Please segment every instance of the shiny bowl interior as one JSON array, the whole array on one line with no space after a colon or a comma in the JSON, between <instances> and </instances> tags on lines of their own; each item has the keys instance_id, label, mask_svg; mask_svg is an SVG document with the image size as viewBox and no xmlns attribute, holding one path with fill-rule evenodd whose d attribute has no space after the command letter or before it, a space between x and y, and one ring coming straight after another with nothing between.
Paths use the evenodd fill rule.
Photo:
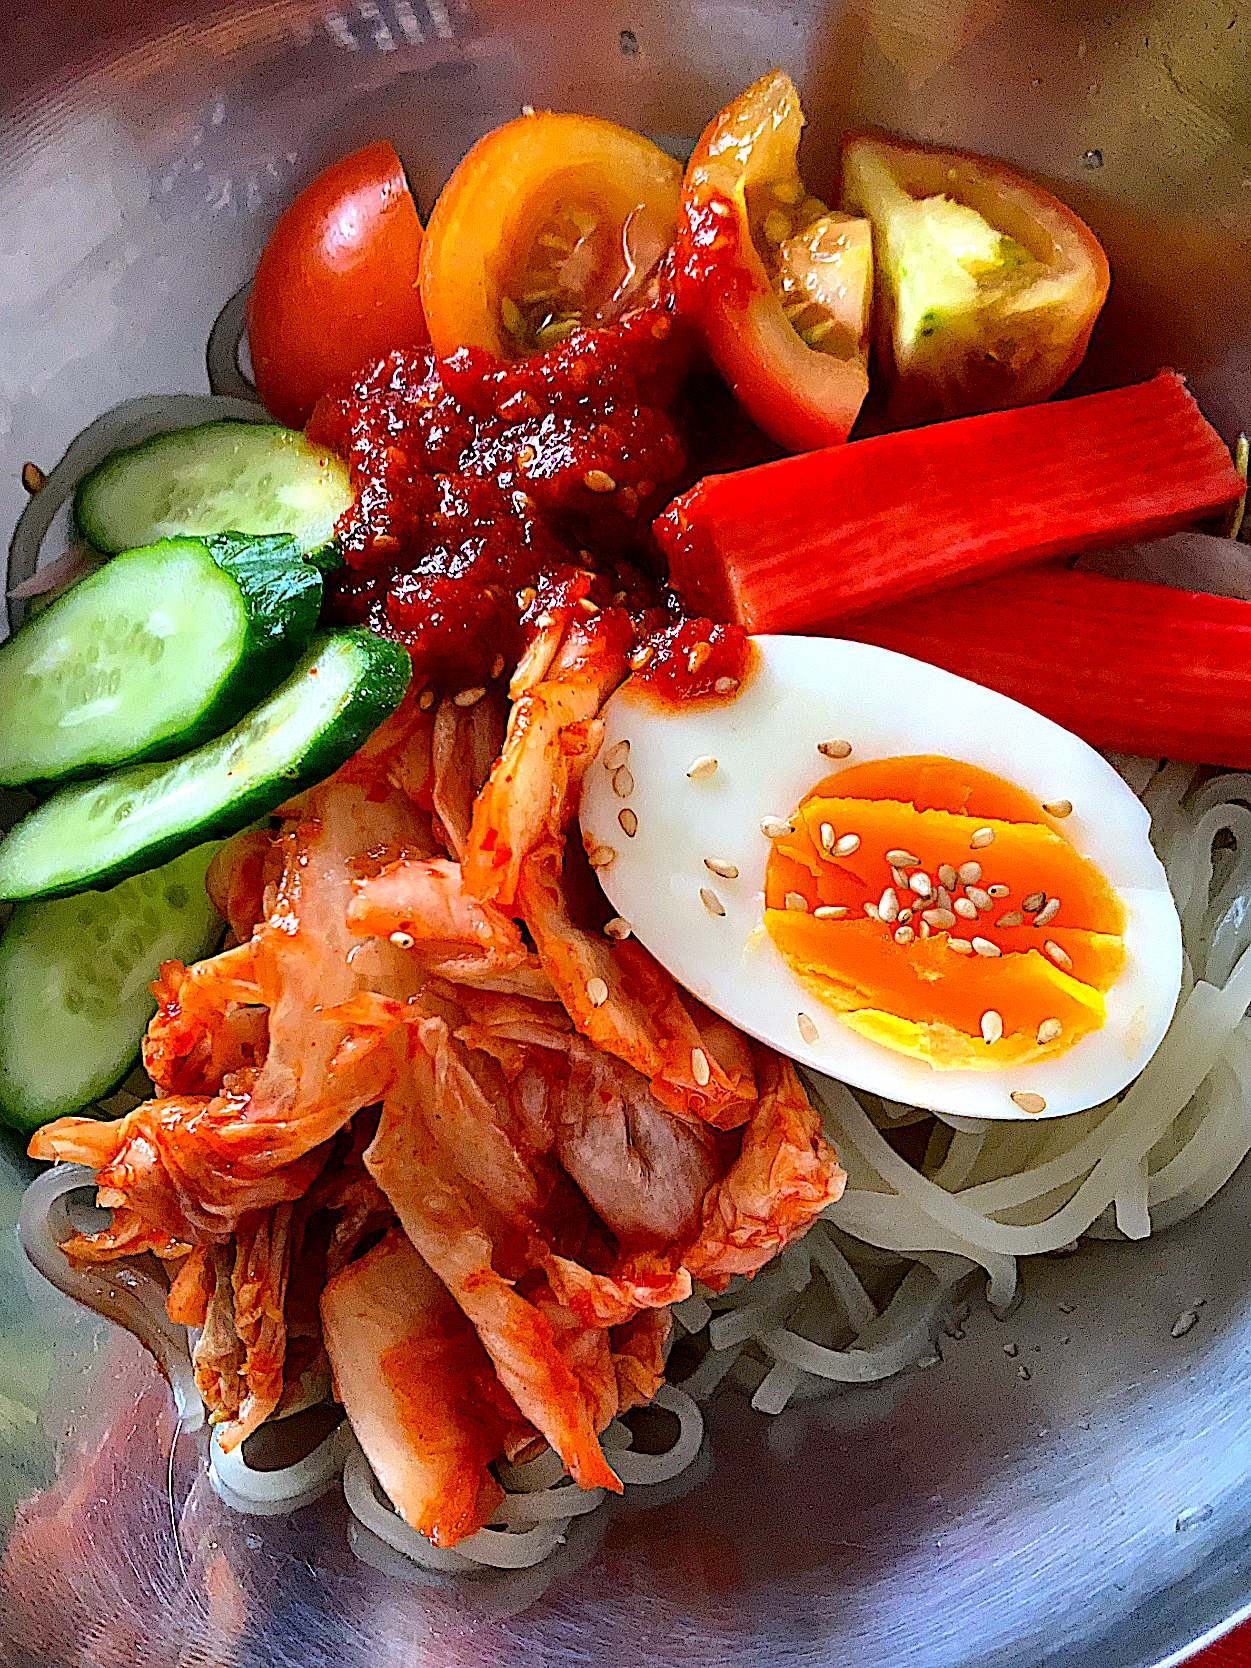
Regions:
<instances>
[{"instance_id":1,"label":"shiny bowl interior","mask_svg":"<svg viewBox=\"0 0 1251 1668\"><path fill-rule=\"evenodd\" d=\"M763 1418L729 1389L710 1409L709 1461L682 1499L637 1501L578 1533L541 1578L444 1583L354 1557L333 1497L284 1520L235 1518L210 1494L194 1440L176 1435L167 1387L131 1338L64 1301L19 1259L11 1229L30 1165L8 1138L0 1153L0 1516L0 1659L17 1664L440 1664L768 1665L850 1662L858 1668L1134 1668L1174 1660L1245 1607L1251 1587L1251 1274L1242 1251L1251 1187L1245 1167L1201 1215L1144 1246L1102 1243L1026 1266L1024 1301L1002 1321L979 1304L934 1366ZM10 526L24 503L18 471L28 457L48 467L96 413L140 392L206 390L205 345L215 318L244 282L278 211L325 162L375 136L397 144L424 214L456 160L478 135L525 104L595 111L644 130L681 155L712 110L774 62L796 76L811 118L803 164L814 190L826 190L841 129L867 123L1003 155L1051 180L1107 243L1115 285L1079 382L1098 387L1175 364L1226 435L1251 412L1251 16L1234 0L1155 0L1113 8L1082 0L631 1L627 4L456 4L454 0L121 0L107 9L20 0L8 11L0 87L0 516ZM1202 1299L1199 1324L1174 1339L1173 1320Z\"/></svg>"}]
</instances>

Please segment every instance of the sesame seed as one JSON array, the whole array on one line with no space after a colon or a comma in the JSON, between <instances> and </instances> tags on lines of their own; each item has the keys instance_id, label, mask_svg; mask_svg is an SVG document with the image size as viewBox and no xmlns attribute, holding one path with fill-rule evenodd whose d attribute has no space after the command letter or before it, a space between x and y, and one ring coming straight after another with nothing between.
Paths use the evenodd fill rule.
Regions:
<instances>
[{"instance_id":1,"label":"sesame seed","mask_svg":"<svg viewBox=\"0 0 1251 1668\"><path fill-rule=\"evenodd\" d=\"M971 837L970 842L971 849L979 849L990 845L995 840L995 834L993 828L985 826L976 830Z\"/></svg>"},{"instance_id":2,"label":"sesame seed","mask_svg":"<svg viewBox=\"0 0 1251 1668\"><path fill-rule=\"evenodd\" d=\"M832 824L827 822L820 825L820 838L822 846L826 852L832 852L836 839L836 832Z\"/></svg>"},{"instance_id":3,"label":"sesame seed","mask_svg":"<svg viewBox=\"0 0 1251 1668\"><path fill-rule=\"evenodd\" d=\"M902 925L896 927L894 934L894 941L900 945L905 945L912 941L914 936L913 928L908 925Z\"/></svg>"},{"instance_id":4,"label":"sesame seed","mask_svg":"<svg viewBox=\"0 0 1251 1668\"><path fill-rule=\"evenodd\" d=\"M617 857L616 849L605 844L596 846L588 852L588 860L592 868L597 870L609 868Z\"/></svg>"},{"instance_id":5,"label":"sesame seed","mask_svg":"<svg viewBox=\"0 0 1251 1668\"><path fill-rule=\"evenodd\" d=\"M888 887L883 891L877 905L878 915L881 920L888 922L895 921L899 913L899 904L897 895L893 888Z\"/></svg>"},{"instance_id":6,"label":"sesame seed","mask_svg":"<svg viewBox=\"0 0 1251 1668\"><path fill-rule=\"evenodd\" d=\"M999 1041L1003 1035L1003 1021L999 1013L994 1010L987 1010L981 1017L980 1026L982 1037L988 1045Z\"/></svg>"},{"instance_id":7,"label":"sesame seed","mask_svg":"<svg viewBox=\"0 0 1251 1668\"><path fill-rule=\"evenodd\" d=\"M957 878L960 884L967 886L979 882L982 874L981 865L975 861L970 861L961 865L957 872Z\"/></svg>"},{"instance_id":8,"label":"sesame seed","mask_svg":"<svg viewBox=\"0 0 1251 1668\"><path fill-rule=\"evenodd\" d=\"M519 612L525 612L537 600L537 590L530 585L519 590L516 597L516 602Z\"/></svg>"},{"instance_id":9,"label":"sesame seed","mask_svg":"<svg viewBox=\"0 0 1251 1668\"><path fill-rule=\"evenodd\" d=\"M485 686L472 686L456 693L453 697L453 701L456 706L463 709L471 707L477 703L486 693Z\"/></svg>"},{"instance_id":10,"label":"sesame seed","mask_svg":"<svg viewBox=\"0 0 1251 1668\"><path fill-rule=\"evenodd\" d=\"M931 896L933 889L929 876L918 870L909 879L909 888L918 896L924 898Z\"/></svg>"},{"instance_id":11,"label":"sesame seed","mask_svg":"<svg viewBox=\"0 0 1251 1668\"><path fill-rule=\"evenodd\" d=\"M620 941L629 937L632 932L631 923L623 917L615 916L605 923L603 930L606 936L615 941Z\"/></svg>"},{"instance_id":12,"label":"sesame seed","mask_svg":"<svg viewBox=\"0 0 1251 1668\"><path fill-rule=\"evenodd\" d=\"M977 907L969 898L959 898L954 901L953 908L956 914L965 919L976 920L978 915Z\"/></svg>"},{"instance_id":13,"label":"sesame seed","mask_svg":"<svg viewBox=\"0 0 1251 1668\"><path fill-rule=\"evenodd\" d=\"M700 890L700 897L706 909L715 916L724 917L726 913L724 906L714 891L703 886Z\"/></svg>"},{"instance_id":14,"label":"sesame seed","mask_svg":"<svg viewBox=\"0 0 1251 1668\"><path fill-rule=\"evenodd\" d=\"M847 907L826 905L818 907L813 913L815 920L832 920L844 918L848 912Z\"/></svg>"},{"instance_id":15,"label":"sesame seed","mask_svg":"<svg viewBox=\"0 0 1251 1668\"><path fill-rule=\"evenodd\" d=\"M633 793L635 786L634 778L628 767L623 765L612 773L612 786L614 794L619 798L628 799Z\"/></svg>"},{"instance_id":16,"label":"sesame seed","mask_svg":"<svg viewBox=\"0 0 1251 1668\"><path fill-rule=\"evenodd\" d=\"M1008 896L1010 892L1010 887L1001 883L997 883L987 887L987 894L993 899L1001 899Z\"/></svg>"},{"instance_id":17,"label":"sesame seed","mask_svg":"<svg viewBox=\"0 0 1251 1668\"><path fill-rule=\"evenodd\" d=\"M701 641L692 647L687 657L688 672L693 675L699 672L711 656L712 652L712 645L706 641Z\"/></svg>"},{"instance_id":18,"label":"sesame seed","mask_svg":"<svg viewBox=\"0 0 1251 1668\"><path fill-rule=\"evenodd\" d=\"M906 924L913 919L913 909L904 906L899 912L898 920L902 924Z\"/></svg>"},{"instance_id":19,"label":"sesame seed","mask_svg":"<svg viewBox=\"0 0 1251 1668\"><path fill-rule=\"evenodd\" d=\"M545 631L551 627L554 623L552 615L548 612L544 612L537 616L534 623L539 629Z\"/></svg>"},{"instance_id":20,"label":"sesame seed","mask_svg":"<svg viewBox=\"0 0 1251 1668\"><path fill-rule=\"evenodd\" d=\"M972 940L972 946L975 952L979 955L992 958L999 957L1001 953L1000 948L984 937L976 936Z\"/></svg>"},{"instance_id":21,"label":"sesame seed","mask_svg":"<svg viewBox=\"0 0 1251 1668\"><path fill-rule=\"evenodd\" d=\"M1072 802L1067 799L1060 799L1048 802L1044 802L1042 808L1048 814L1057 818L1064 818L1072 814L1073 807Z\"/></svg>"},{"instance_id":22,"label":"sesame seed","mask_svg":"<svg viewBox=\"0 0 1251 1668\"><path fill-rule=\"evenodd\" d=\"M949 949L961 955L968 955L973 953L972 941L960 937L948 936L946 942Z\"/></svg>"},{"instance_id":23,"label":"sesame seed","mask_svg":"<svg viewBox=\"0 0 1251 1668\"><path fill-rule=\"evenodd\" d=\"M923 919L918 930L918 936L922 939L928 939L931 935L931 928Z\"/></svg>"},{"instance_id":24,"label":"sesame seed","mask_svg":"<svg viewBox=\"0 0 1251 1668\"><path fill-rule=\"evenodd\" d=\"M421 711L429 711L436 701L436 696L433 689L425 688L418 697L418 706Z\"/></svg>"},{"instance_id":25,"label":"sesame seed","mask_svg":"<svg viewBox=\"0 0 1251 1668\"><path fill-rule=\"evenodd\" d=\"M898 867L893 867L891 871L893 881L896 887L903 891L908 891L908 877L906 871Z\"/></svg>"},{"instance_id":26,"label":"sesame seed","mask_svg":"<svg viewBox=\"0 0 1251 1668\"><path fill-rule=\"evenodd\" d=\"M967 898L978 910L988 910L992 904L988 892L976 887L968 886L966 890Z\"/></svg>"},{"instance_id":27,"label":"sesame seed","mask_svg":"<svg viewBox=\"0 0 1251 1668\"><path fill-rule=\"evenodd\" d=\"M958 883L958 877L956 869L950 863L942 863L938 869L938 878L940 886L953 891Z\"/></svg>"},{"instance_id":28,"label":"sesame seed","mask_svg":"<svg viewBox=\"0 0 1251 1668\"><path fill-rule=\"evenodd\" d=\"M898 848L886 851L886 861L894 867L915 867L921 861L918 857L903 849Z\"/></svg>"},{"instance_id":29,"label":"sesame seed","mask_svg":"<svg viewBox=\"0 0 1251 1668\"><path fill-rule=\"evenodd\" d=\"M396 947L405 950L411 949L415 942L413 937L409 933L397 930L389 935L389 942Z\"/></svg>"},{"instance_id":30,"label":"sesame seed","mask_svg":"<svg viewBox=\"0 0 1251 1668\"><path fill-rule=\"evenodd\" d=\"M1046 900L1046 894L1040 890L1027 895L1023 900L1022 908L1025 912L1033 914L1042 908Z\"/></svg>"},{"instance_id":31,"label":"sesame seed","mask_svg":"<svg viewBox=\"0 0 1251 1668\"><path fill-rule=\"evenodd\" d=\"M1038 1028L1037 1037L1038 1043L1044 1046L1058 1039L1063 1029L1061 1022L1054 1018L1050 1018L1043 1021Z\"/></svg>"},{"instance_id":32,"label":"sesame seed","mask_svg":"<svg viewBox=\"0 0 1251 1668\"><path fill-rule=\"evenodd\" d=\"M602 756L602 763L605 769L611 773L617 770L627 762L629 756L631 743L626 739L621 739L610 747Z\"/></svg>"},{"instance_id":33,"label":"sesame seed","mask_svg":"<svg viewBox=\"0 0 1251 1668\"><path fill-rule=\"evenodd\" d=\"M1034 1114L1043 1112L1046 1108L1046 1102L1043 1096L1032 1092L1016 1091L1011 1094L1011 1100L1024 1112Z\"/></svg>"},{"instance_id":34,"label":"sesame seed","mask_svg":"<svg viewBox=\"0 0 1251 1668\"><path fill-rule=\"evenodd\" d=\"M636 835L638 828L638 817L632 809L625 807L618 813L618 823L627 837L632 838Z\"/></svg>"},{"instance_id":35,"label":"sesame seed","mask_svg":"<svg viewBox=\"0 0 1251 1668\"><path fill-rule=\"evenodd\" d=\"M648 665L654 656L654 646L650 644L644 644L634 650L629 657L628 663L633 671L640 671Z\"/></svg>"},{"instance_id":36,"label":"sesame seed","mask_svg":"<svg viewBox=\"0 0 1251 1668\"><path fill-rule=\"evenodd\" d=\"M802 894L789 890L785 895L784 903L787 910L795 912L807 912L808 904L807 900Z\"/></svg>"},{"instance_id":37,"label":"sesame seed","mask_svg":"<svg viewBox=\"0 0 1251 1668\"><path fill-rule=\"evenodd\" d=\"M855 852L860 846L860 837L856 834L850 833L842 836L838 839L833 849L836 856L846 856Z\"/></svg>"},{"instance_id":38,"label":"sesame seed","mask_svg":"<svg viewBox=\"0 0 1251 1668\"><path fill-rule=\"evenodd\" d=\"M1033 925L1038 926L1044 925L1051 921L1058 912L1060 907L1060 898L1052 896L1035 917Z\"/></svg>"},{"instance_id":39,"label":"sesame seed","mask_svg":"<svg viewBox=\"0 0 1251 1668\"><path fill-rule=\"evenodd\" d=\"M705 780L718 770L718 762L715 757L708 755L697 757L688 768L686 774L689 780Z\"/></svg>"},{"instance_id":40,"label":"sesame seed","mask_svg":"<svg viewBox=\"0 0 1251 1668\"><path fill-rule=\"evenodd\" d=\"M691 1054L691 1062L692 1074L697 1084L702 1087L708 1084L711 1075L709 1063L706 1055L702 1049L696 1047Z\"/></svg>"},{"instance_id":41,"label":"sesame seed","mask_svg":"<svg viewBox=\"0 0 1251 1668\"><path fill-rule=\"evenodd\" d=\"M588 981L586 992L587 996L593 1007L598 1007L608 1000L609 990L607 983L601 978L595 977Z\"/></svg>"},{"instance_id":42,"label":"sesame seed","mask_svg":"<svg viewBox=\"0 0 1251 1668\"><path fill-rule=\"evenodd\" d=\"M1024 918L1022 913L1016 910L1005 912L996 920L995 925L1000 928L1012 928L1022 925Z\"/></svg>"},{"instance_id":43,"label":"sesame seed","mask_svg":"<svg viewBox=\"0 0 1251 1668\"><path fill-rule=\"evenodd\" d=\"M826 758L841 759L848 757L852 751L852 743L842 739L832 739L817 743L817 752Z\"/></svg>"},{"instance_id":44,"label":"sesame seed","mask_svg":"<svg viewBox=\"0 0 1251 1668\"><path fill-rule=\"evenodd\" d=\"M731 693L738 688L738 680L728 676L723 676L716 679L714 685L714 692L723 695Z\"/></svg>"},{"instance_id":45,"label":"sesame seed","mask_svg":"<svg viewBox=\"0 0 1251 1668\"><path fill-rule=\"evenodd\" d=\"M21 482L24 489L32 496L42 490L47 478L45 472L31 460L22 464L21 475Z\"/></svg>"},{"instance_id":46,"label":"sesame seed","mask_svg":"<svg viewBox=\"0 0 1251 1668\"><path fill-rule=\"evenodd\" d=\"M945 885L940 884L937 890L937 906L942 909L950 910L952 906L952 900L949 891Z\"/></svg>"},{"instance_id":47,"label":"sesame seed","mask_svg":"<svg viewBox=\"0 0 1251 1668\"><path fill-rule=\"evenodd\" d=\"M497 680L501 675L505 666L505 657L501 654L497 653L492 663L490 674L491 680Z\"/></svg>"},{"instance_id":48,"label":"sesame seed","mask_svg":"<svg viewBox=\"0 0 1251 1668\"><path fill-rule=\"evenodd\" d=\"M815 1024L807 1014L801 1011L796 1014L797 1027L802 1040L810 1045L816 1043L819 1038L819 1033Z\"/></svg>"},{"instance_id":49,"label":"sesame seed","mask_svg":"<svg viewBox=\"0 0 1251 1668\"><path fill-rule=\"evenodd\" d=\"M794 832L793 826L788 820L772 816L767 816L761 819L760 825L762 833L770 840L778 839Z\"/></svg>"},{"instance_id":50,"label":"sesame seed","mask_svg":"<svg viewBox=\"0 0 1251 1668\"><path fill-rule=\"evenodd\" d=\"M583 474L583 484L587 490L599 494L613 493L617 487L617 482L610 474L601 469L590 469Z\"/></svg>"},{"instance_id":51,"label":"sesame seed","mask_svg":"<svg viewBox=\"0 0 1251 1668\"><path fill-rule=\"evenodd\" d=\"M1049 940L1044 943L1045 952L1060 968L1072 968L1072 960L1061 946L1056 942Z\"/></svg>"},{"instance_id":52,"label":"sesame seed","mask_svg":"<svg viewBox=\"0 0 1251 1668\"><path fill-rule=\"evenodd\" d=\"M734 864L726 860L708 857L704 859L705 867L715 874L722 878L733 880L739 878L739 868Z\"/></svg>"},{"instance_id":53,"label":"sesame seed","mask_svg":"<svg viewBox=\"0 0 1251 1668\"><path fill-rule=\"evenodd\" d=\"M598 604L588 597L583 597L579 599L579 606L583 613L589 617L597 615L600 612Z\"/></svg>"},{"instance_id":54,"label":"sesame seed","mask_svg":"<svg viewBox=\"0 0 1251 1668\"><path fill-rule=\"evenodd\" d=\"M531 445L527 445L522 448L518 454L518 463L520 467L525 467L534 462L537 457L537 451L535 447Z\"/></svg>"},{"instance_id":55,"label":"sesame seed","mask_svg":"<svg viewBox=\"0 0 1251 1668\"><path fill-rule=\"evenodd\" d=\"M879 920L877 906L870 902L866 902L863 906L864 913L869 918L873 920Z\"/></svg>"},{"instance_id":56,"label":"sesame seed","mask_svg":"<svg viewBox=\"0 0 1251 1668\"><path fill-rule=\"evenodd\" d=\"M942 908L926 909L922 915L922 920L933 929L947 929L953 927L956 923L956 916L952 911Z\"/></svg>"}]
</instances>

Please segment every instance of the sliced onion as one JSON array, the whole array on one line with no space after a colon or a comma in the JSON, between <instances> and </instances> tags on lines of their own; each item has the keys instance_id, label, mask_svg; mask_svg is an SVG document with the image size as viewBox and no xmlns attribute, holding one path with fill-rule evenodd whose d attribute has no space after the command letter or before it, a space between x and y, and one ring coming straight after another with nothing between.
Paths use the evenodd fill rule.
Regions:
<instances>
[{"instance_id":1,"label":"sliced onion","mask_svg":"<svg viewBox=\"0 0 1251 1668\"><path fill-rule=\"evenodd\" d=\"M8 595L13 601L23 601L69 589L80 580L99 570L108 561L84 542L78 540L68 548L62 556L36 570L30 578L9 590Z\"/></svg>"}]
</instances>

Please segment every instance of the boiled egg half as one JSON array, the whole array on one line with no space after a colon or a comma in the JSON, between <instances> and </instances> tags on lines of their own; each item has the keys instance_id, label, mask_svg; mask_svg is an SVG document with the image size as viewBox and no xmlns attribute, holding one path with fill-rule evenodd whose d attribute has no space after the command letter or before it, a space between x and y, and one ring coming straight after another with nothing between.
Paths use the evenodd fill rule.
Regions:
<instances>
[{"instance_id":1,"label":"boiled egg half","mask_svg":"<svg viewBox=\"0 0 1251 1668\"><path fill-rule=\"evenodd\" d=\"M756 637L753 668L734 699L682 705L659 699L641 678L630 678L605 705L603 745L583 784L580 812L584 843L617 915L684 987L743 1030L806 1065L895 1101L976 1118L1049 1117L1091 1107L1119 1092L1142 1069L1164 1035L1178 999L1183 963L1180 924L1164 871L1149 842L1147 811L1114 769L1083 741L1023 705L939 669L876 647L835 639Z\"/></svg>"}]
</instances>

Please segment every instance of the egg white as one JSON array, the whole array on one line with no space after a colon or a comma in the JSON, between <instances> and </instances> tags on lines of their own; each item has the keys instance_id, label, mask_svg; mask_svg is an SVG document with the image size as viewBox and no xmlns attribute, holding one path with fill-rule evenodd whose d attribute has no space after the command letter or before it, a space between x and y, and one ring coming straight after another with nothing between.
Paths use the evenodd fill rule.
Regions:
<instances>
[{"instance_id":1,"label":"egg white","mask_svg":"<svg viewBox=\"0 0 1251 1668\"><path fill-rule=\"evenodd\" d=\"M751 1035L798 1061L862 1089L947 1114L996 1119L1060 1115L1092 1107L1120 1091L1144 1066L1168 1028L1179 994L1182 965L1181 927L1163 867L1150 846L1148 812L1113 768L1083 741L1030 709L979 685L891 651L843 640L764 635L754 639L758 662L735 700L683 708L661 704L632 678L606 703L604 744L583 785L580 814L586 841L617 853L598 876L607 896L642 944L698 999ZM1097 865L1126 908L1125 966L1106 996L1106 1024L1054 1058L1032 1065L941 1071L857 1034L797 978L762 925L768 841L760 827L763 816L786 817L820 778L868 759L909 754L940 754L991 771L1047 802L1068 798L1075 808L1062 827L1077 849ZM817 753L817 744L831 738L851 742L851 757L834 762ZM1009 1097L1016 1090L1044 1096L1045 1113L1024 1114ZM602 766L623 739L630 742L627 778ZM704 755L717 759L716 772L696 781L686 773ZM738 865L737 880L709 873L706 856ZM717 917L701 901L701 888L714 892L726 911ZM800 1012L816 1024L818 1040L809 1043L798 1030ZM993 847L975 854L993 882ZM621 826L623 809L638 817L633 838Z\"/></svg>"}]
</instances>

